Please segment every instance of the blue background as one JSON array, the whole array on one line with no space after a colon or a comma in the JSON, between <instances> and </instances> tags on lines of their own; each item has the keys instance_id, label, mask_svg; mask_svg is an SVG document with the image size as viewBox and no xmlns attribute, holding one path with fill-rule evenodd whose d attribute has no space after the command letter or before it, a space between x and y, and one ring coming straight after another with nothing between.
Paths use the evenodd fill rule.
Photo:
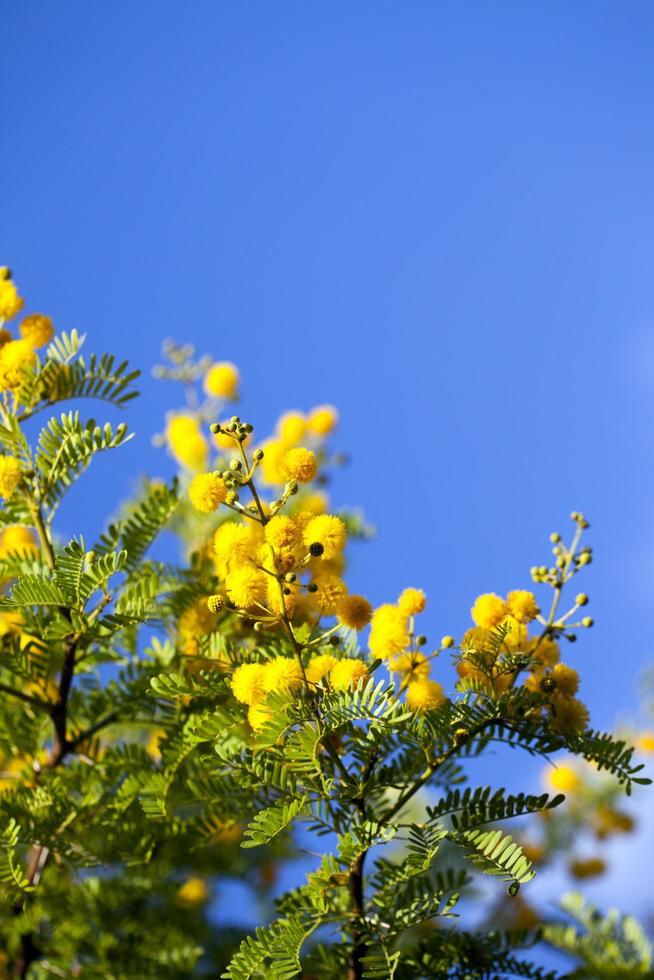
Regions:
<instances>
[{"instance_id":1,"label":"blue background","mask_svg":"<svg viewBox=\"0 0 654 980\"><path fill-rule=\"evenodd\" d=\"M89 331L91 347L116 350L144 369L143 398L130 409L139 440L96 466L93 497L79 493L63 516L65 532L93 531L142 469L169 474L173 465L149 444L176 392L148 377L165 335L241 365L245 416L266 433L280 410L333 401L343 414L338 444L352 453L352 464L335 482L335 502L363 505L379 536L355 551L350 582L376 602L391 600L407 584L423 585L431 600L425 629L434 637L466 628L470 603L479 592L529 586L528 567L549 560L548 532L569 529L568 511L579 507L591 518L596 561L583 578L597 625L567 657L580 670L594 725L608 726L637 708L636 675L652 660L651 592L654 569L654 517L651 492L654 359L654 138L652 112L654 7L649 2L491 2L173 3L166 0L98 4L34 2L4 5L0 82L2 150L1 260L10 264L31 308L52 314L59 328ZM616 847L623 866L588 892L640 912L645 898L634 879L636 852L631 839Z\"/></svg>"}]
</instances>

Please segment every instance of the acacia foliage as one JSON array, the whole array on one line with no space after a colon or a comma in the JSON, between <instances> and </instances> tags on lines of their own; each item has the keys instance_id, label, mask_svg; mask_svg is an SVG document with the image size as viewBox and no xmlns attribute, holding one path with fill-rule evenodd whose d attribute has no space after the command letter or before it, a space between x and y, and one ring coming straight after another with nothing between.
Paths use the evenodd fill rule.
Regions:
<instances>
[{"instance_id":1,"label":"acacia foliage","mask_svg":"<svg viewBox=\"0 0 654 980\"><path fill-rule=\"evenodd\" d=\"M0 796L0 972L9 977L81 976L103 978L222 976L227 980L360 977L417 978L554 977L534 964L529 951L542 936L578 958L580 976L645 976L651 952L637 928L614 917L601 921L577 900L568 906L588 935L556 923L529 931L469 930L456 923L473 877L487 874L512 897L534 877L534 867L504 822L564 806L564 796L469 784L467 760L482 757L498 742L543 758L565 750L607 769L628 791L645 781L629 747L609 734L586 729L565 733L552 724L543 693L496 680L529 669L529 659L502 651L502 629L494 637L493 671L486 653L467 651L474 670L443 703L418 713L407 705L402 687L369 659L369 676L344 691L324 687L269 695L270 719L253 731L229 682L238 664L322 650L319 632L260 631L228 604L189 640L188 614L221 588L220 576L202 548L175 565L154 556L163 529L197 530L181 484L145 480L140 491L92 541L58 538L54 521L63 499L99 453L116 452L131 436L126 426L84 418L76 399L95 397L121 410L134 396L135 373L109 355L85 357L76 333L55 338L19 390L2 399L0 437L3 452L21 459L22 485L3 503L1 524L33 528L37 543L3 551L0 560L2 633L0 734L3 780ZM293 840L321 853L304 883L277 898L274 916L245 938L211 919L205 884L235 876L256 885L292 852ZM337 659L360 655L356 633L341 628ZM44 411L47 418L36 438L27 434ZM429 806L415 805L423 788L429 790Z\"/></svg>"}]
</instances>

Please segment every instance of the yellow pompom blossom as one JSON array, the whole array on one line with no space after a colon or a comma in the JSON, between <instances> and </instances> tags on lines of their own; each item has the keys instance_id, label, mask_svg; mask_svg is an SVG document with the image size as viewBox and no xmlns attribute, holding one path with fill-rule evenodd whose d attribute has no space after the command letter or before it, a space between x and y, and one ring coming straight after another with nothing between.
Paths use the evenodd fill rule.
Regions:
<instances>
[{"instance_id":1,"label":"yellow pompom blossom","mask_svg":"<svg viewBox=\"0 0 654 980\"><path fill-rule=\"evenodd\" d=\"M302 495L301 506L306 512L316 515L324 514L327 510L329 506L329 499L326 494L320 491L313 491Z\"/></svg>"},{"instance_id":2,"label":"yellow pompom blossom","mask_svg":"<svg viewBox=\"0 0 654 980\"><path fill-rule=\"evenodd\" d=\"M606 865L603 859L596 857L597 858L580 859L571 861L569 865L569 869L572 876L579 880L596 877L604 873L606 869Z\"/></svg>"},{"instance_id":3,"label":"yellow pompom blossom","mask_svg":"<svg viewBox=\"0 0 654 980\"><path fill-rule=\"evenodd\" d=\"M206 602L203 598L198 600L186 609L179 618L178 629L179 642L182 653L189 655L196 655L198 648L198 641L200 637L205 636L212 632L215 627L215 620L213 615L207 607Z\"/></svg>"},{"instance_id":4,"label":"yellow pompom blossom","mask_svg":"<svg viewBox=\"0 0 654 980\"><path fill-rule=\"evenodd\" d=\"M235 365L230 362L218 362L211 366L207 372L204 381L204 385L206 393L214 397L222 398L232 400L236 399L238 394L238 386L240 378L238 370Z\"/></svg>"},{"instance_id":5,"label":"yellow pompom blossom","mask_svg":"<svg viewBox=\"0 0 654 980\"><path fill-rule=\"evenodd\" d=\"M19 634L23 625L23 620L20 612L9 611L7 612L0 612L0 637L11 634Z\"/></svg>"},{"instance_id":6,"label":"yellow pompom blossom","mask_svg":"<svg viewBox=\"0 0 654 980\"><path fill-rule=\"evenodd\" d=\"M218 528L214 536L213 547L218 573L223 576L232 570L250 562L257 553L263 541L263 532L258 524L251 523L247 525L238 523L234 521L227 521Z\"/></svg>"},{"instance_id":7,"label":"yellow pompom blossom","mask_svg":"<svg viewBox=\"0 0 654 980\"><path fill-rule=\"evenodd\" d=\"M546 636L543 640L536 639L530 644L528 651L540 664L547 667L551 667L559 661L560 657L560 648L558 642Z\"/></svg>"},{"instance_id":8,"label":"yellow pompom blossom","mask_svg":"<svg viewBox=\"0 0 654 980\"><path fill-rule=\"evenodd\" d=\"M0 280L0 320L9 321L24 307L24 300L19 294L17 288L11 278L2 278Z\"/></svg>"},{"instance_id":9,"label":"yellow pompom blossom","mask_svg":"<svg viewBox=\"0 0 654 980\"><path fill-rule=\"evenodd\" d=\"M427 658L419 652L401 654L392 659L389 664L389 670L393 673L398 673L402 676L402 680L407 680L412 681L428 678L430 667Z\"/></svg>"},{"instance_id":10,"label":"yellow pompom blossom","mask_svg":"<svg viewBox=\"0 0 654 980\"><path fill-rule=\"evenodd\" d=\"M339 605L348 593L347 586L339 576L325 572L314 575L313 582L317 587L317 591L311 597L313 602L322 615L334 615Z\"/></svg>"},{"instance_id":11,"label":"yellow pompom blossom","mask_svg":"<svg viewBox=\"0 0 654 980\"><path fill-rule=\"evenodd\" d=\"M316 477L317 471L317 460L314 452L304 447L298 447L287 451L284 455L281 461L281 469L288 481L295 481L299 483L309 483Z\"/></svg>"},{"instance_id":12,"label":"yellow pompom blossom","mask_svg":"<svg viewBox=\"0 0 654 980\"><path fill-rule=\"evenodd\" d=\"M371 621L372 613L372 607L368 600L363 596L359 595L351 595L346 597L337 604L335 608L336 615L340 624L352 629L359 631L363 629Z\"/></svg>"},{"instance_id":13,"label":"yellow pompom blossom","mask_svg":"<svg viewBox=\"0 0 654 980\"><path fill-rule=\"evenodd\" d=\"M333 688L338 691L344 691L355 688L363 681L366 682L370 677L366 663L360 659L354 659L347 658L337 661L330 672L329 677L330 682Z\"/></svg>"},{"instance_id":14,"label":"yellow pompom blossom","mask_svg":"<svg viewBox=\"0 0 654 980\"><path fill-rule=\"evenodd\" d=\"M442 687L438 682L423 678L411 682L407 687L406 696L406 702L409 708L416 712L433 709L445 702L445 695Z\"/></svg>"},{"instance_id":15,"label":"yellow pompom blossom","mask_svg":"<svg viewBox=\"0 0 654 980\"><path fill-rule=\"evenodd\" d=\"M323 680L327 676L338 661L335 657L329 654L321 654L311 659L305 670L308 683L316 684Z\"/></svg>"},{"instance_id":16,"label":"yellow pompom blossom","mask_svg":"<svg viewBox=\"0 0 654 980\"><path fill-rule=\"evenodd\" d=\"M162 758L161 745L166 737L166 731L162 728L155 728L149 735L145 745L145 749L148 754L155 762L159 762Z\"/></svg>"},{"instance_id":17,"label":"yellow pompom blossom","mask_svg":"<svg viewBox=\"0 0 654 980\"><path fill-rule=\"evenodd\" d=\"M273 711L262 702L257 702L250 705L247 713L248 721L252 729L256 732L261 730L273 717Z\"/></svg>"},{"instance_id":18,"label":"yellow pompom blossom","mask_svg":"<svg viewBox=\"0 0 654 980\"><path fill-rule=\"evenodd\" d=\"M551 723L553 728L565 735L581 734L589 725L589 711L584 703L574 698L557 697L553 699L550 707Z\"/></svg>"},{"instance_id":19,"label":"yellow pompom blossom","mask_svg":"<svg viewBox=\"0 0 654 980\"><path fill-rule=\"evenodd\" d=\"M259 464L258 471L261 475L263 482L270 485L281 484L285 482L286 478L285 470L283 468L283 461L287 451L287 447L282 442L275 440L269 440L261 445L260 447L264 454Z\"/></svg>"},{"instance_id":20,"label":"yellow pompom blossom","mask_svg":"<svg viewBox=\"0 0 654 980\"><path fill-rule=\"evenodd\" d=\"M396 606L389 604L384 604L373 611L369 647L371 652L375 658L387 659L396 654L402 653L406 649L408 641L407 632L407 616Z\"/></svg>"},{"instance_id":21,"label":"yellow pompom blossom","mask_svg":"<svg viewBox=\"0 0 654 980\"><path fill-rule=\"evenodd\" d=\"M346 527L342 520L334 515L323 514L313 517L308 522L303 532L303 539L308 548L315 544L321 545L323 550L320 557L324 560L329 560L337 556L344 549L346 542Z\"/></svg>"},{"instance_id":22,"label":"yellow pompom blossom","mask_svg":"<svg viewBox=\"0 0 654 980\"><path fill-rule=\"evenodd\" d=\"M203 513L212 513L226 500L227 491L222 478L218 472L212 473L198 474L192 479L188 490L190 499L195 509Z\"/></svg>"},{"instance_id":23,"label":"yellow pompom blossom","mask_svg":"<svg viewBox=\"0 0 654 980\"><path fill-rule=\"evenodd\" d=\"M506 616L508 611L506 602L500 597L493 593L479 595L471 609L471 616L476 625L480 627L489 629L498 625Z\"/></svg>"},{"instance_id":24,"label":"yellow pompom blossom","mask_svg":"<svg viewBox=\"0 0 654 980\"><path fill-rule=\"evenodd\" d=\"M578 672L574 669L563 663L558 663L552 668L551 675L556 684L556 693L566 698L571 698L575 696L579 688L580 681Z\"/></svg>"},{"instance_id":25,"label":"yellow pompom blossom","mask_svg":"<svg viewBox=\"0 0 654 980\"><path fill-rule=\"evenodd\" d=\"M207 899L210 893L207 884L204 879L198 876L190 876L180 887L177 892L177 898L179 902L187 906L195 906L203 904Z\"/></svg>"},{"instance_id":26,"label":"yellow pompom blossom","mask_svg":"<svg viewBox=\"0 0 654 980\"><path fill-rule=\"evenodd\" d=\"M545 776L546 785L557 792L572 793L579 789L582 784L581 778L576 770L568 765L560 765L553 768L548 767Z\"/></svg>"},{"instance_id":27,"label":"yellow pompom blossom","mask_svg":"<svg viewBox=\"0 0 654 980\"><path fill-rule=\"evenodd\" d=\"M296 659L280 656L268 661L263 667L263 686L266 693L274 692L279 693L295 693L301 689L304 681L302 670Z\"/></svg>"},{"instance_id":28,"label":"yellow pompom blossom","mask_svg":"<svg viewBox=\"0 0 654 980\"><path fill-rule=\"evenodd\" d=\"M0 455L0 496L4 499L9 499L13 494L20 483L23 475L19 461L13 457L4 455Z\"/></svg>"},{"instance_id":29,"label":"yellow pompom blossom","mask_svg":"<svg viewBox=\"0 0 654 980\"><path fill-rule=\"evenodd\" d=\"M636 750L644 754L654 754L654 731L644 731L638 735L635 741Z\"/></svg>"},{"instance_id":30,"label":"yellow pompom blossom","mask_svg":"<svg viewBox=\"0 0 654 980\"><path fill-rule=\"evenodd\" d=\"M333 432L338 422L338 412L333 406L327 405L321 405L314 408L309 414L307 421L307 427L310 433L320 438L324 438Z\"/></svg>"},{"instance_id":31,"label":"yellow pompom blossom","mask_svg":"<svg viewBox=\"0 0 654 980\"><path fill-rule=\"evenodd\" d=\"M196 471L205 469L209 450L209 445L201 430L199 422L193 415L181 413L177 414L169 415L165 434L166 440L171 453L177 462L191 470Z\"/></svg>"},{"instance_id":32,"label":"yellow pompom blossom","mask_svg":"<svg viewBox=\"0 0 654 980\"><path fill-rule=\"evenodd\" d=\"M32 346L25 340L12 340L3 345L0 349L0 389L7 390L16 390L21 387L25 379L25 375L36 363L36 355Z\"/></svg>"},{"instance_id":33,"label":"yellow pompom blossom","mask_svg":"<svg viewBox=\"0 0 654 980\"><path fill-rule=\"evenodd\" d=\"M52 319L48 316L41 314L33 314L23 318L19 326L19 330L21 337L29 343L34 348L40 348L51 341L54 335L54 328Z\"/></svg>"},{"instance_id":34,"label":"yellow pompom blossom","mask_svg":"<svg viewBox=\"0 0 654 980\"><path fill-rule=\"evenodd\" d=\"M515 590L508 593L507 598L507 602L509 614L522 624L526 624L534 620L540 611L534 595L531 591L523 590Z\"/></svg>"},{"instance_id":35,"label":"yellow pompom blossom","mask_svg":"<svg viewBox=\"0 0 654 980\"><path fill-rule=\"evenodd\" d=\"M510 615L504 618L498 625L507 631L503 644L507 650L514 653L518 651L526 651L529 645L528 629L526 625L521 622L514 617Z\"/></svg>"},{"instance_id":36,"label":"yellow pompom blossom","mask_svg":"<svg viewBox=\"0 0 654 980\"><path fill-rule=\"evenodd\" d=\"M298 540L298 529L296 524L293 519L285 516L277 515L270 519L265 528L265 540L277 551L294 548Z\"/></svg>"},{"instance_id":37,"label":"yellow pompom blossom","mask_svg":"<svg viewBox=\"0 0 654 980\"><path fill-rule=\"evenodd\" d=\"M252 565L244 565L229 572L226 581L226 589L229 597L240 609L247 609L256 604L262 604L266 594L266 575Z\"/></svg>"},{"instance_id":38,"label":"yellow pompom blossom","mask_svg":"<svg viewBox=\"0 0 654 980\"><path fill-rule=\"evenodd\" d=\"M422 590L414 588L406 588L399 597L398 602L399 609L408 616L416 615L424 611L426 604L426 596Z\"/></svg>"},{"instance_id":39,"label":"yellow pompom blossom","mask_svg":"<svg viewBox=\"0 0 654 980\"><path fill-rule=\"evenodd\" d=\"M230 685L233 693L237 700L250 706L256 704L264 698L265 694L263 683L264 671L263 665L256 663L244 663L236 668L231 678Z\"/></svg>"},{"instance_id":40,"label":"yellow pompom blossom","mask_svg":"<svg viewBox=\"0 0 654 980\"><path fill-rule=\"evenodd\" d=\"M306 420L302 413L298 412L288 412L279 417L276 427L276 433L281 443L286 447L296 446L304 437L306 432Z\"/></svg>"},{"instance_id":41,"label":"yellow pompom blossom","mask_svg":"<svg viewBox=\"0 0 654 980\"><path fill-rule=\"evenodd\" d=\"M15 525L5 528L0 535L0 557L12 553L18 553L37 554L39 550L38 544L32 531L27 527L23 525Z\"/></svg>"}]
</instances>

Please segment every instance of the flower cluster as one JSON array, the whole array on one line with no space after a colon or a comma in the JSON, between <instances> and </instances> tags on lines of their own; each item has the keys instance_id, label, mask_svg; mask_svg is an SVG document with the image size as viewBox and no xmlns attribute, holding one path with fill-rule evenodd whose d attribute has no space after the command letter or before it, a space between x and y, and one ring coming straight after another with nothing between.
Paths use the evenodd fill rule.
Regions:
<instances>
[{"instance_id":1,"label":"flower cluster","mask_svg":"<svg viewBox=\"0 0 654 980\"><path fill-rule=\"evenodd\" d=\"M24 303L6 267L0 267L0 390L16 392L21 388L30 372L37 364L36 350L50 342L55 334L51 318L42 314L32 314L24 317L18 327L19 337L15 338L3 325L12 319L23 309Z\"/></svg>"}]
</instances>

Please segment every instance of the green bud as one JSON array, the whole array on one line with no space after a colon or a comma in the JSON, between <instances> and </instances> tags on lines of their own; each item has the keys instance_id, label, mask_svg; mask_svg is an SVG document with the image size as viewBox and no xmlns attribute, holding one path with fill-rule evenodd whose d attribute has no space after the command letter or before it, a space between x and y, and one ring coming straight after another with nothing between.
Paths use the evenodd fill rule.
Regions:
<instances>
[{"instance_id":1,"label":"green bud","mask_svg":"<svg viewBox=\"0 0 654 980\"><path fill-rule=\"evenodd\" d=\"M555 544L561 541L561 535L557 532L553 532L550 536L550 541Z\"/></svg>"},{"instance_id":2,"label":"green bud","mask_svg":"<svg viewBox=\"0 0 654 980\"><path fill-rule=\"evenodd\" d=\"M285 575L285 581L290 584L294 583L296 580L296 574L292 572L290 572Z\"/></svg>"},{"instance_id":3,"label":"green bud","mask_svg":"<svg viewBox=\"0 0 654 980\"><path fill-rule=\"evenodd\" d=\"M242 470L242 464L240 460L235 459L230 462L229 466L231 471L236 472Z\"/></svg>"},{"instance_id":4,"label":"green bud","mask_svg":"<svg viewBox=\"0 0 654 980\"><path fill-rule=\"evenodd\" d=\"M264 458L264 451L260 449L257 449L253 454L253 459L258 462Z\"/></svg>"},{"instance_id":5,"label":"green bud","mask_svg":"<svg viewBox=\"0 0 654 980\"><path fill-rule=\"evenodd\" d=\"M427 643L427 637L423 635L418 635L416 638L416 643L418 647L422 647L426 645Z\"/></svg>"}]
</instances>

